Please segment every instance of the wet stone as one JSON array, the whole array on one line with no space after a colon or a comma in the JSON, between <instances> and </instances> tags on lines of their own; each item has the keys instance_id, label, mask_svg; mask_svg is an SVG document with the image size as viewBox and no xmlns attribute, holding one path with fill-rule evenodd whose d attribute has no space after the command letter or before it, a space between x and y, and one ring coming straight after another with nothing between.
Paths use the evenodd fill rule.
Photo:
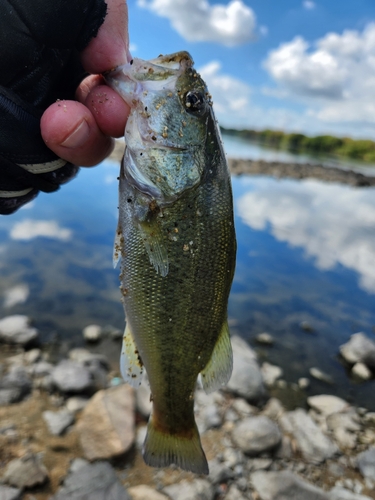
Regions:
<instances>
[{"instance_id":1,"label":"wet stone","mask_svg":"<svg viewBox=\"0 0 375 500\"><path fill-rule=\"evenodd\" d=\"M245 453L249 455L258 455L266 451L274 449L281 441L281 434L277 425L267 417L263 416L257 417L249 417L243 420L233 429L232 438L235 444Z\"/></svg>"},{"instance_id":2,"label":"wet stone","mask_svg":"<svg viewBox=\"0 0 375 500\"><path fill-rule=\"evenodd\" d=\"M6 486L0 484L0 500L21 500L22 490L20 489L15 488Z\"/></svg>"},{"instance_id":3,"label":"wet stone","mask_svg":"<svg viewBox=\"0 0 375 500\"><path fill-rule=\"evenodd\" d=\"M352 335L347 343L340 346L340 352L343 357L348 363L353 364L360 362L364 363L367 366L372 369L375 369L375 342L370 339L363 332L359 332Z\"/></svg>"},{"instance_id":4,"label":"wet stone","mask_svg":"<svg viewBox=\"0 0 375 500\"><path fill-rule=\"evenodd\" d=\"M82 332L84 339L88 342L97 342L101 339L102 335L102 327L98 325L94 324L85 327Z\"/></svg>"},{"instance_id":5,"label":"wet stone","mask_svg":"<svg viewBox=\"0 0 375 500\"><path fill-rule=\"evenodd\" d=\"M62 435L66 430L74 421L74 416L71 412L66 409L63 409L57 412L48 411L44 411L42 415L48 427L50 433L54 435Z\"/></svg>"},{"instance_id":6,"label":"wet stone","mask_svg":"<svg viewBox=\"0 0 375 500\"><path fill-rule=\"evenodd\" d=\"M76 393L85 391L91 388L92 384L91 374L88 369L81 364L77 362L69 360L63 360L55 367L52 373L52 379L57 388L63 392L68 392Z\"/></svg>"},{"instance_id":7,"label":"wet stone","mask_svg":"<svg viewBox=\"0 0 375 500\"><path fill-rule=\"evenodd\" d=\"M344 400L336 396L330 395L318 395L316 396L312 396L307 399L308 404L315 410L322 414L326 416L334 413L341 412L349 408L349 404Z\"/></svg>"},{"instance_id":8,"label":"wet stone","mask_svg":"<svg viewBox=\"0 0 375 500\"><path fill-rule=\"evenodd\" d=\"M357 465L363 477L373 480L375 479L375 447L371 447L365 451L357 455Z\"/></svg>"},{"instance_id":9,"label":"wet stone","mask_svg":"<svg viewBox=\"0 0 375 500\"><path fill-rule=\"evenodd\" d=\"M266 332L262 332L256 336L256 341L261 344L266 345L273 345L274 341L272 335Z\"/></svg>"},{"instance_id":10,"label":"wet stone","mask_svg":"<svg viewBox=\"0 0 375 500\"><path fill-rule=\"evenodd\" d=\"M361 362L356 362L353 366L351 370L351 374L355 377L362 380L370 380L372 377L372 373L369 369L365 364Z\"/></svg>"},{"instance_id":11,"label":"wet stone","mask_svg":"<svg viewBox=\"0 0 375 500\"><path fill-rule=\"evenodd\" d=\"M279 367L275 365L273 365L267 362L264 362L261 367L261 372L263 377L264 383L265 383L267 387L271 387L275 385L276 380L283 376L283 370Z\"/></svg>"},{"instance_id":12,"label":"wet stone","mask_svg":"<svg viewBox=\"0 0 375 500\"><path fill-rule=\"evenodd\" d=\"M32 388L32 382L25 369L20 366L14 366L9 369L9 372L0 379L0 406L14 403L20 401L30 393Z\"/></svg>"},{"instance_id":13,"label":"wet stone","mask_svg":"<svg viewBox=\"0 0 375 500\"><path fill-rule=\"evenodd\" d=\"M33 487L44 483L48 478L48 474L47 470L36 455L32 454L28 454L21 458L12 460L7 466L3 477L3 481L18 488L22 488Z\"/></svg>"},{"instance_id":14,"label":"wet stone","mask_svg":"<svg viewBox=\"0 0 375 500\"><path fill-rule=\"evenodd\" d=\"M118 479L112 466L107 462L95 462L97 463L84 465L80 467L76 471L72 471L66 478L62 487L50 500L132 500Z\"/></svg>"},{"instance_id":15,"label":"wet stone","mask_svg":"<svg viewBox=\"0 0 375 500\"><path fill-rule=\"evenodd\" d=\"M11 344L25 345L35 340L38 336L38 331L36 328L30 327L30 321L28 317L23 315L11 315L13 316L8 316L0 320L0 341Z\"/></svg>"}]
</instances>

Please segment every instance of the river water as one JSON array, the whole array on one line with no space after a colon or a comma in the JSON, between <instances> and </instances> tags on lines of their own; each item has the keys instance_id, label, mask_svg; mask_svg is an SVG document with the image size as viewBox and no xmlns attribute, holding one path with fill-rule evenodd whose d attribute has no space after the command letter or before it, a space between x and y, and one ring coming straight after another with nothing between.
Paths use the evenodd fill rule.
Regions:
<instances>
[{"instance_id":1,"label":"river water","mask_svg":"<svg viewBox=\"0 0 375 500\"><path fill-rule=\"evenodd\" d=\"M375 189L325 183L314 180L278 180L263 176L242 176L233 178L236 226L238 241L238 260L229 306L229 315L233 333L239 334L258 350L260 359L282 366L289 389L301 377L309 377L309 368L316 367L330 375L334 383L328 384L313 380L307 394L327 393L336 394L375 411L375 380L359 384L351 379L349 373L338 358L338 348L355 332L362 331L375 341ZM0 317L11 314L26 314L32 317L43 341L67 346L83 344L81 331L88 324L112 325L123 329L124 319L118 286L118 271L112 268L112 245L117 219L117 187L118 163L106 161L94 169L81 169L77 178L53 195L42 194L33 202L12 216L0 218ZM255 342L256 334L268 331L276 339L273 347L258 347ZM233 157L233 146L239 155L246 156L232 140L224 137L228 152ZM311 328L309 332L300 327L302 322L308 322ZM263 151L263 158L268 159L275 152Z\"/></svg>"}]
</instances>

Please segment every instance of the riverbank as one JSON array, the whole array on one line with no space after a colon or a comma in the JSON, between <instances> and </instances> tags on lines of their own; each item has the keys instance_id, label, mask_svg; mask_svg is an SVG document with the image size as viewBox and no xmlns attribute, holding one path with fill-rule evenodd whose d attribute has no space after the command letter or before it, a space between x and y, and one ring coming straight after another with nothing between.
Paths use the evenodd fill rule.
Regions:
<instances>
[{"instance_id":1,"label":"riverbank","mask_svg":"<svg viewBox=\"0 0 375 500\"><path fill-rule=\"evenodd\" d=\"M11 500L85 500L94 496L96 500L190 500L276 500L280 498L291 498L309 500L375 500L375 413L351 405L342 399L326 394L309 397L309 380L283 381L281 368L267 363L260 364L255 351L238 337L233 337L234 368L228 387L207 396L199 387L195 393L197 423L210 467L210 476L198 476L175 468L155 469L145 466L141 456L141 449L151 408L149 386L145 383L136 391L121 382L117 364L102 354L121 346L121 332L113 328L94 326L85 329L86 348L76 348L62 354L64 350L51 352L48 346L36 346L38 331L30 326L26 317L9 317L0 324L3 342L0 361L0 488L0 498ZM366 363L375 369L375 343L358 333L340 350L343 357L354 366ZM265 350L272 345L273 337L264 333L256 338ZM311 368L311 376L328 377Z\"/></svg>"},{"instance_id":2,"label":"riverbank","mask_svg":"<svg viewBox=\"0 0 375 500\"><path fill-rule=\"evenodd\" d=\"M309 178L318 179L327 182L333 182L345 184L358 187L366 187L375 186L375 176L370 176L348 169L348 170L311 163L294 163L272 162L261 160L253 160L228 158L228 165L232 175L263 175L284 178L302 179ZM115 148L109 159L120 162L123 154L124 145L122 141L116 141Z\"/></svg>"}]
</instances>

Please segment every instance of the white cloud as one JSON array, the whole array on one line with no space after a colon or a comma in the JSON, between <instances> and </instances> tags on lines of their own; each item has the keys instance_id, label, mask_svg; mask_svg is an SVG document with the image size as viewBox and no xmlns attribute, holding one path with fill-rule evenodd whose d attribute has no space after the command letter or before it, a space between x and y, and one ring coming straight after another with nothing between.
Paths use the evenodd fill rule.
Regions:
<instances>
[{"instance_id":1,"label":"white cloud","mask_svg":"<svg viewBox=\"0 0 375 500\"><path fill-rule=\"evenodd\" d=\"M27 284L21 284L13 287L7 290L6 289L4 300L4 307L8 308L20 303L24 303L28 297L30 292L29 288Z\"/></svg>"},{"instance_id":2,"label":"white cloud","mask_svg":"<svg viewBox=\"0 0 375 500\"><path fill-rule=\"evenodd\" d=\"M252 9L247 6L240 0L232 0L226 5L218 4L210 5L207 0L137 0L137 5L155 12L159 16L168 18L172 26L182 37L191 42L206 41L214 42L229 46L233 46L245 43L254 38L254 34L256 23L256 18Z\"/></svg>"},{"instance_id":3,"label":"white cloud","mask_svg":"<svg viewBox=\"0 0 375 500\"><path fill-rule=\"evenodd\" d=\"M369 23L362 32L347 29L341 34L329 33L311 45L301 37L297 37L290 42L282 44L276 49L270 52L263 65L279 86L279 90L285 92L288 97L294 99L299 97L302 101L308 97L309 110L308 115L317 119L324 123L340 123L344 122L375 126L375 23Z\"/></svg>"},{"instance_id":4,"label":"white cloud","mask_svg":"<svg viewBox=\"0 0 375 500\"><path fill-rule=\"evenodd\" d=\"M40 220L25 219L14 224L10 232L10 238L16 240L30 240L40 236L66 241L70 239L72 235L72 230L65 228L61 228L57 222L53 220L52 221Z\"/></svg>"},{"instance_id":5,"label":"white cloud","mask_svg":"<svg viewBox=\"0 0 375 500\"><path fill-rule=\"evenodd\" d=\"M374 190L355 189L350 187L333 184L326 184L313 180L307 180L298 182L270 180L263 184L260 179L256 190L245 194L237 203L239 214L246 224L257 230L263 230L268 226L276 239L287 242L292 246L304 248L308 256L314 258L316 266L323 270L331 269L338 264L358 273L360 286L370 292L375 293L375 214Z\"/></svg>"},{"instance_id":6,"label":"white cloud","mask_svg":"<svg viewBox=\"0 0 375 500\"><path fill-rule=\"evenodd\" d=\"M303 3L303 7L308 10L312 10L316 7L316 3L314 1L310 0L304 0Z\"/></svg>"}]
</instances>

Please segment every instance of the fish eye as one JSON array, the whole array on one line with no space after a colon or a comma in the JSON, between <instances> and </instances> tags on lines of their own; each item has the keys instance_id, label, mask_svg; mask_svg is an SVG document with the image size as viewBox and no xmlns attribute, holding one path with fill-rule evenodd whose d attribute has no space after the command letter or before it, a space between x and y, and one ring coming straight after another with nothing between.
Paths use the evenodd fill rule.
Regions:
<instances>
[{"instance_id":1,"label":"fish eye","mask_svg":"<svg viewBox=\"0 0 375 500\"><path fill-rule=\"evenodd\" d=\"M185 99L185 106L186 110L190 113L202 115L206 112L207 106L205 98L203 93L199 91L193 91L186 92Z\"/></svg>"}]
</instances>

